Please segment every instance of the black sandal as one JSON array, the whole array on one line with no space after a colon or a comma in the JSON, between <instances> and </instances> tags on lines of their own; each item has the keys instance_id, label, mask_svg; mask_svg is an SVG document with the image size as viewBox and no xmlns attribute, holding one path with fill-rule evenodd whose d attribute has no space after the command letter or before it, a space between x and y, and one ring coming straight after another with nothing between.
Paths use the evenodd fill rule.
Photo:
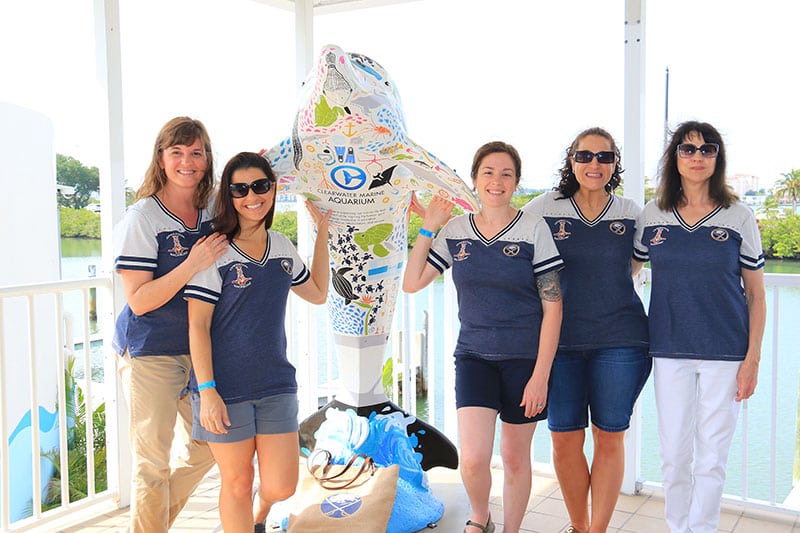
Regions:
<instances>
[{"instance_id":1,"label":"black sandal","mask_svg":"<svg viewBox=\"0 0 800 533\"><path fill-rule=\"evenodd\" d=\"M484 533L494 533L495 529L495 526L491 519L491 515L490 514L488 520L485 526L469 520L466 522L466 526L471 526L475 527L479 529ZM465 526L464 533L467 533Z\"/></svg>"}]
</instances>

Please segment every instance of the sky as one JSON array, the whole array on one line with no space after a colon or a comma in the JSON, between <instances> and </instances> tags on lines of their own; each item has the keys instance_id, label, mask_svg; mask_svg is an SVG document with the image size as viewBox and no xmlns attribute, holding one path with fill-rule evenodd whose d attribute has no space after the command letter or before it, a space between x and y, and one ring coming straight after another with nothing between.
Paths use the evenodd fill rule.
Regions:
<instances>
[{"instance_id":1,"label":"sky","mask_svg":"<svg viewBox=\"0 0 800 533\"><path fill-rule=\"evenodd\" d=\"M409 136L467 178L473 152L482 143L500 138L517 146L522 156L523 187L551 188L566 147L578 131L595 125L607 128L621 144L625 166L624 111L624 0L561 0L557 3L523 0L419 0L315 17L314 50L331 43L372 57L384 66L400 90ZM250 0L120 0L121 20L125 178L129 186L137 188L151 156L153 142L160 127L173 116L186 115L201 119L210 131L218 173L228 158L240 151L271 147L289 135L296 109L294 17L291 12ZM644 175L654 178L663 144L666 67L670 69L669 126L691 118L711 122L722 132L728 151L729 173L758 175L760 187L769 187L781 174L800 167L800 105L797 101L798 82L796 25L800 17L800 2L785 0L652 0L646 3ZM106 163L105 101L97 69L92 1L85 0L0 0L0 100L43 113L53 121L56 151L102 169Z\"/></svg>"}]
</instances>

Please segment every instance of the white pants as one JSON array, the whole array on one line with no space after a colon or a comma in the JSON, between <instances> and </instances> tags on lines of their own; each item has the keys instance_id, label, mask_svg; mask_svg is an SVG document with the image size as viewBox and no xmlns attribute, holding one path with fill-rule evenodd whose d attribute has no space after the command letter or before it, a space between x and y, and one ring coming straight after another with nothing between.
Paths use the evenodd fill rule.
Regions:
<instances>
[{"instance_id":1,"label":"white pants","mask_svg":"<svg viewBox=\"0 0 800 533\"><path fill-rule=\"evenodd\" d=\"M718 530L722 491L725 480L727 459L741 404L735 401L737 390L737 375L741 362L654 358L654 382L662 463L662 472L665 501L665 518L671 533L712 533Z\"/></svg>"}]
</instances>

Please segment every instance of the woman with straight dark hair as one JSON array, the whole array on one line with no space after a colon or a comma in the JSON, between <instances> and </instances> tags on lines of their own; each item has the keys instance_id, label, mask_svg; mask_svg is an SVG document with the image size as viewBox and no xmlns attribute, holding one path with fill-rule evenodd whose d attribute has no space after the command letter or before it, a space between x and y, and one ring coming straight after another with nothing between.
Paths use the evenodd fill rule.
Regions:
<instances>
[{"instance_id":1,"label":"woman with straight dark hair","mask_svg":"<svg viewBox=\"0 0 800 533\"><path fill-rule=\"evenodd\" d=\"M312 266L306 267L291 242L282 234L270 229L274 215L277 183L275 175L266 159L253 152L242 152L233 157L224 168L216 202L215 229L231 239L230 249L212 265L195 276L187 286L184 295L188 302L191 357L197 384L193 386L192 405L194 416L193 437L208 442L219 467L221 478L219 501L221 522L225 533L264 532L265 520L273 503L291 497L297 484L299 459L297 385L294 366L286 358L287 343L284 327L289 290L311 303L324 304L327 295L329 272L327 240L329 212L324 215L310 202L305 203L318 228ZM254 477L253 458L257 454L260 484L253 509L251 497Z\"/></svg>"},{"instance_id":2,"label":"woman with straight dark hair","mask_svg":"<svg viewBox=\"0 0 800 533\"><path fill-rule=\"evenodd\" d=\"M725 182L726 162L725 144L719 132L710 124L692 121L679 124L663 154L657 198L646 205L639 219L635 241L635 260L652 263L652 286L649 313L650 353L654 360L654 377L667 525L672 533L709 533L717 531L728 455L742 401L751 397L756 387L766 313L763 273L764 259L758 226L752 210L740 202Z\"/></svg>"}]
</instances>

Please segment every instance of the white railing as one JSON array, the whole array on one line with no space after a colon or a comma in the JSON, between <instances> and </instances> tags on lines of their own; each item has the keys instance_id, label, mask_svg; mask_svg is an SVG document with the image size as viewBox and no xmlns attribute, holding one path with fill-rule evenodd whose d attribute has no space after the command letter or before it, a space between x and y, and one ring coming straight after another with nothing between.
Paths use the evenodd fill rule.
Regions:
<instances>
[{"instance_id":1,"label":"white railing","mask_svg":"<svg viewBox=\"0 0 800 533\"><path fill-rule=\"evenodd\" d=\"M23 531L41 527L43 523L54 522L96 504L112 502L115 496L116 462L107 461L107 489L97 493L95 482L93 414L98 405L92 379L90 324L95 313L97 301L108 310L111 299L111 278L88 278L80 280L33 284L0 288L0 383L3 387L0 410L0 531ZM86 378L81 384L86 404L85 427L86 497L74 502L70 500L68 451L69 425L67 405L68 401L65 377L67 358L74 354L76 344L83 344L81 363ZM10 424L17 424L20 420L9 420L8 412L13 400L17 413L27 411L30 417L31 499L28 517L12 520L10 498L11 490L21 490L18 486L11 487L10 471L12 463L22 459L10 456ZM43 451L41 441L40 410L54 409L57 414L59 471L60 505L48 511L42 511L42 486L49 481L42 478ZM64 310L64 298L67 294L80 298L80 315L77 320ZM27 402L22 402L20 396L11 397L10 385L21 386L11 380L27 378ZM108 423L106 433L112 447L116 436ZM42 399L52 396L52 386L56 387L55 406ZM73 335L73 320L82 325L80 335ZM116 420L115 413L108 413L107 422Z\"/></svg>"},{"instance_id":2,"label":"white railing","mask_svg":"<svg viewBox=\"0 0 800 533\"><path fill-rule=\"evenodd\" d=\"M768 296L767 330L763 343L765 357L760 378L759 393L770 397L769 415L770 420L768 434L758 431L754 434L750 427L748 402L744 403L737 433L742 444L732 450L728 478L738 478L741 490L734 494L725 494L724 501L756 508L795 513L800 512L800 496L785 498L777 493L778 463L778 398L795 397L798 383L794 380L794 390L781 390L779 379L779 362L788 360L794 354L781 352L779 341L787 328L780 328L779 318L782 310L785 321L800 309L790 309L785 305L781 307L781 291L800 288L800 275L782 274L765 274ZM453 442L457 442L454 390L454 376L451 358L458 328L454 289L448 276L443 286L436 289L432 286L418 296L401 295L390 341L395 371L394 383L398 383L397 373L402 373L402 390L412 391L398 402L396 392L398 387L394 387L394 400L413 415L416 411L416 402L408 400L414 398L416 366L411 362L419 357L419 343L414 341L418 329L415 324L416 318L424 313L428 319L427 336L424 340L428 356L427 420L440 428ZM658 454L656 449L644 450L640 424L634 421L626 442L626 465L634 467L630 477L630 494L644 487L661 488L659 479L644 479L639 468L642 454ZM753 476L769 480L769 497L751 497L747 481ZM328 375L322 378L323 391L334 390L328 380L332 379L331 369L336 367L328 343L322 349L322 359L327 358ZM552 472L552 459L541 455L534 458L537 465L543 471ZM309 395L306 405L317 405L319 390L306 390ZM645 269L639 279L640 283L649 283L649 271ZM769 457L769 467L765 472L762 465L764 457ZM546 426L542 424L536 434L546 432ZM755 455L751 446L757 446L759 453ZM434 298L434 289L443 293ZM436 375L443 370L444 376Z\"/></svg>"},{"instance_id":3,"label":"white railing","mask_svg":"<svg viewBox=\"0 0 800 533\"><path fill-rule=\"evenodd\" d=\"M39 405L40 392L36 358L44 347L56 372L58 388L57 403L60 450L67 450L66 390L64 384L65 356L78 342L89 348L92 339L89 328L90 292L96 289L98 306L110 309L112 283L110 278L91 278L80 280L0 288L0 383L6 383L10 365L20 365L21 358L7 353L5 338L11 334L27 336L26 366L29 384L29 405ZM427 369L427 420L441 429L453 442L457 442L452 355L458 328L454 289L447 275L443 284L413 296L401 295L390 341L396 383L402 374L402 389L407 392L398 400L396 386L392 398L408 412L416 413L416 360L424 343L428 359L418 363ZM780 501L776 490L778 437L777 407L779 398L795 397L797 384L794 391L779 390L779 362L793 355L780 352L779 338L786 333L785 321L797 310L781 307L781 291L800 289L800 275L767 274L765 278L770 298L767 334L764 341L764 353L769 355L769 376L762 373L760 388L770 393L769 443L760 454L769 458L770 497L766 500L748 497L748 476L753 476L752 465L756 458L748 454L748 443L753 440L764 441L764 434L752 435L748 430L748 405L744 406L741 426L741 470L729 470L729 476L741 476L741 493L725 495L724 500L749 507L797 513L800 505L791 501ZM325 308L301 305L293 297L286 320L291 358L297 367L302 414L307 416L321 403L331 399L336 376L335 355L331 353ZM12 523L9 516L10 483L7 402L6 398L0 405L0 531L25 531L49 522L55 523L78 510L98 504L110 505L119 495L119 472L129 467L128 462L112 452L108 454L108 490L98 493L94 486L93 461L88 461L88 497L76 502L69 501L67 453L60 453L61 489L61 506L43 513L40 491L32 490L31 516ZM106 435L109 449L117 449L116 416L114 358L106 356L105 361L105 397L107 408ZM93 458L91 414L97 406L94 400L90 350L84 349L81 358L86 377L84 391L87 404L86 430L87 458ZM77 341L66 330L63 296L72 291L80 292L82 326ZM43 306L55 310L57 334L48 346L42 347L37 332L48 327L37 319L36 310ZM32 487L41 487L40 448L37 431L31 431ZM18 306L23 303L25 320L25 329L8 332L7 308ZM642 440L636 438L628 442L628 453L641 454ZM421 337L417 318L425 314L427 322L427 335ZM545 469L552 469L550 457L536 457L536 464ZM38 409L31 409L31 428L39 428ZM640 480L640 486L659 487L658 480ZM781 311L784 315L784 328L779 328ZM106 340L110 338L110 329L105 329ZM319 372L321 364L327 369Z\"/></svg>"}]
</instances>

